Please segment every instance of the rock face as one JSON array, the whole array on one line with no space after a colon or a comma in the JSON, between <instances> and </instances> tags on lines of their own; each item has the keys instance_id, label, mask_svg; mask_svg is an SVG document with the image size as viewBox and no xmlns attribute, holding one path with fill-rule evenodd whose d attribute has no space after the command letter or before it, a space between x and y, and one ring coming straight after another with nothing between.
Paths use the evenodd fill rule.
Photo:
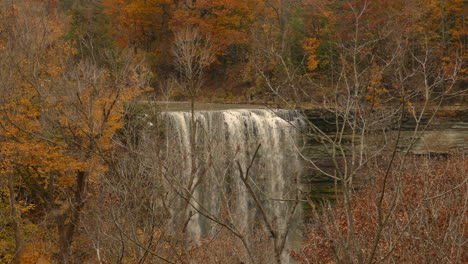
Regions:
<instances>
[{"instance_id":1,"label":"rock face","mask_svg":"<svg viewBox=\"0 0 468 264\"><path fill-rule=\"evenodd\" d=\"M420 126L425 126L429 124L427 128L429 130L463 129L468 130L468 109L460 109L458 110L441 110L434 114L434 112L428 111L422 114L420 121ZM339 111L337 116L334 109L328 109L317 108L313 109L302 109L305 119L312 123L324 132L336 132L336 121L338 115L338 122L340 125ZM409 113L405 113L402 118L402 130L406 131L415 129L416 124L415 118ZM396 120L393 120L390 125L394 128L396 127ZM415 113L419 118L420 113Z\"/></svg>"}]
</instances>

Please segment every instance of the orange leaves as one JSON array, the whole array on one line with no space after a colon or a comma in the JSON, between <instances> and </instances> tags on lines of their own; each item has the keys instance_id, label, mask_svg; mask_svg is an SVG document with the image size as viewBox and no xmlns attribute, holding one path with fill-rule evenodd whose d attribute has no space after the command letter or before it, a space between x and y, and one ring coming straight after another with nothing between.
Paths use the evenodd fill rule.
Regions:
<instances>
[{"instance_id":1,"label":"orange leaves","mask_svg":"<svg viewBox=\"0 0 468 264\"><path fill-rule=\"evenodd\" d=\"M247 40L247 33L256 16L261 9L261 1L253 1L241 0L237 1L231 0L215 0L211 1L203 0L201 1L194 1L189 8L181 8L175 11L173 19L171 20L172 30L178 30L190 26L196 26L201 32L209 35L215 43L219 53L223 53L228 46L235 44L244 44Z\"/></svg>"},{"instance_id":2,"label":"orange leaves","mask_svg":"<svg viewBox=\"0 0 468 264\"><path fill-rule=\"evenodd\" d=\"M62 68L58 66L53 64L54 63L49 63L46 68L46 73L52 78L56 78L57 76L63 72L63 70Z\"/></svg>"},{"instance_id":3,"label":"orange leaves","mask_svg":"<svg viewBox=\"0 0 468 264\"><path fill-rule=\"evenodd\" d=\"M380 105L382 99L381 96L388 91L386 89L382 87L382 72L380 68L374 63L371 68L371 74L368 87L367 88L368 95L364 98L371 103L373 107L376 107Z\"/></svg>"},{"instance_id":4,"label":"orange leaves","mask_svg":"<svg viewBox=\"0 0 468 264\"><path fill-rule=\"evenodd\" d=\"M24 249L23 252L19 258L19 263L24 264L39 264L37 263L46 264L51 263L51 254L50 245L38 239L34 239L36 240L31 241L26 244Z\"/></svg>"},{"instance_id":5,"label":"orange leaves","mask_svg":"<svg viewBox=\"0 0 468 264\"><path fill-rule=\"evenodd\" d=\"M71 157L67 156L63 149L59 147L53 146L41 141L40 139L28 138L30 139L23 139L19 142L5 142L1 144L3 149L2 153L12 161L10 162L18 166L36 169L40 174L51 173L55 173L64 174L78 170L82 170L86 168L85 164Z\"/></svg>"},{"instance_id":6,"label":"orange leaves","mask_svg":"<svg viewBox=\"0 0 468 264\"><path fill-rule=\"evenodd\" d=\"M146 71L132 54L128 53L128 57L116 57L106 62L107 68L88 60L80 60L73 42L62 37L67 28L56 16L50 16L41 5L21 1L16 19L0 26L0 58L0 75L2 80L0 102L0 182L9 182L8 191L0 190L1 207L9 197L10 208L23 208L15 219L15 230L7 230L16 235L13 239L24 246L24 253L17 256L21 263L48 263L57 250L64 252L63 247L41 244L47 239L36 235L37 231L46 231L51 241L57 241L62 246L73 239L73 234L64 239L62 231L77 228L78 219L88 195L88 188L92 188L107 169L105 159L109 157L109 151L114 145L112 139L123 123L124 104L141 93L146 79ZM5 250L0 247L0 255L17 251L12 247ZM45 223L40 225L30 224L36 229L31 231L25 223ZM3 11L0 7L0 18L3 22ZM55 238L52 230L59 230Z\"/></svg>"},{"instance_id":7,"label":"orange leaves","mask_svg":"<svg viewBox=\"0 0 468 264\"><path fill-rule=\"evenodd\" d=\"M463 14L464 0L455 0L439 1L431 0L427 1L421 0L415 0L419 4L417 9L413 10L413 14L418 20L414 22L413 33L418 35L422 39L427 42L422 44L429 44L433 45L438 44L447 45L449 41L455 46L459 46L459 42L465 35L466 37L465 20Z\"/></svg>"},{"instance_id":8,"label":"orange leaves","mask_svg":"<svg viewBox=\"0 0 468 264\"><path fill-rule=\"evenodd\" d=\"M70 187L74 185L75 184L75 180L73 176L69 175L62 175L64 176L59 176L57 179L58 184L61 186L66 187Z\"/></svg>"},{"instance_id":9,"label":"orange leaves","mask_svg":"<svg viewBox=\"0 0 468 264\"><path fill-rule=\"evenodd\" d=\"M163 41L164 36L171 31L176 32L183 28L195 26L203 33L209 35L215 43L219 53L223 53L226 48L234 44L245 44L247 40L247 33L256 16L262 9L263 2L259 0L220 0L182 1L178 3L167 0L105 0L103 4L107 14L111 19L111 33L117 37L118 44L123 47L136 46L150 52L158 52L157 43Z\"/></svg>"},{"instance_id":10,"label":"orange leaves","mask_svg":"<svg viewBox=\"0 0 468 264\"><path fill-rule=\"evenodd\" d=\"M102 158L96 158L112 147L112 137L122 125L123 104L143 91L140 86L146 70L140 67L138 75L135 71L128 71L122 76L83 62L79 63L70 63L73 56L77 52L71 43L65 41L61 38L65 26L54 19L43 16L35 16L30 20L20 20L18 25L12 24L10 30L19 30L28 26L34 30L26 36L19 35L25 48L14 50L17 46L10 46L8 51L18 57L18 60L11 60L12 64L2 70L10 70L7 75L11 77L9 90L2 98L2 105L0 109L0 154L2 158L2 173L21 170L36 178L53 176L45 182L40 180L40 184L57 184L61 186L69 187L75 184L76 173L86 171L89 175L106 171L102 164Z\"/></svg>"},{"instance_id":11,"label":"orange leaves","mask_svg":"<svg viewBox=\"0 0 468 264\"><path fill-rule=\"evenodd\" d=\"M122 47L126 47L130 45L136 45L148 49L151 41L158 37L159 32L166 30L167 19L169 16L173 7L172 1L166 0L104 0L103 5L106 9L106 14L112 19L111 24L111 33L117 37L117 43Z\"/></svg>"},{"instance_id":12,"label":"orange leaves","mask_svg":"<svg viewBox=\"0 0 468 264\"><path fill-rule=\"evenodd\" d=\"M317 58L316 52L320 44L319 40L313 37L311 37L304 40L302 46L303 48L306 52L308 56L307 59L307 69L312 72L313 71L317 68L319 61Z\"/></svg>"}]
</instances>

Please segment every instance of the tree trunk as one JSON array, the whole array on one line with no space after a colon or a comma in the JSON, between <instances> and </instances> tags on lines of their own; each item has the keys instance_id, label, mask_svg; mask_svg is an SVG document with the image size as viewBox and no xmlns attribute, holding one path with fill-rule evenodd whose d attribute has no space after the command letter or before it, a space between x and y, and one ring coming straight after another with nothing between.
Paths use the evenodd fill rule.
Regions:
<instances>
[{"instance_id":1,"label":"tree trunk","mask_svg":"<svg viewBox=\"0 0 468 264\"><path fill-rule=\"evenodd\" d=\"M13 263L20 263L20 258L22 253L24 242L21 235L21 220L16 208L17 202L15 196L14 183L13 185L14 180L12 174L9 174L8 180L9 198L10 206L10 210L11 216L13 220L13 225L15 241L15 247L16 253L14 258Z\"/></svg>"},{"instance_id":2,"label":"tree trunk","mask_svg":"<svg viewBox=\"0 0 468 264\"><path fill-rule=\"evenodd\" d=\"M75 199L71 206L70 210L68 210L62 214L57 217L57 229L59 237L59 256L58 254L59 263L64 264L70 263L71 247L75 232L80 220L81 212L84 205L84 196L86 184L86 173L83 171L78 172L76 183ZM64 221L69 217L69 222Z\"/></svg>"}]
</instances>

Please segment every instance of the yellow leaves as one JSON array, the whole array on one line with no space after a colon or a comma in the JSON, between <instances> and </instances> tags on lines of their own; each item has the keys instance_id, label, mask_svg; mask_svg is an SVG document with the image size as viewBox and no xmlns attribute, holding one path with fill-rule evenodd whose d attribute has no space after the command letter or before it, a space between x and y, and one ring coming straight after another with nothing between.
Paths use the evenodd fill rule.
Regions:
<instances>
[{"instance_id":1,"label":"yellow leaves","mask_svg":"<svg viewBox=\"0 0 468 264\"><path fill-rule=\"evenodd\" d=\"M418 20L413 22L413 33L418 34L423 41L422 45L429 45L427 44L435 45L442 41L443 42L452 41L456 47L457 42L463 38L466 23L463 13L464 4L465 0L449 0L443 1L429 0L431 1L421 0L418 9L413 14Z\"/></svg>"},{"instance_id":2,"label":"yellow leaves","mask_svg":"<svg viewBox=\"0 0 468 264\"><path fill-rule=\"evenodd\" d=\"M3 171L13 172L18 169L29 168L36 172L31 174L39 177L49 174L66 175L70 172L86 169L86 164L69 155L66 146L63 142L51 140L52 134L47 131L47 126L40 121L45 117L49 115L54 106L46 102L37 100L38 96L32 88L27 84L19 84L23 87L17 90L17 93L11 101L0 109L2 114L0 118L1 135L0 142L1 151L0 152L3 157ZM66 184L70 182L60 181Z\"/></svg>"},{"instance_id":3,"label":"yellow leaves","mask_svg":"<svg viewBox=\"0 0 468 264\"><path fill-rule=\"evenodd\" d=\"M415 108L412 103L406 100L404 102L404 108L407 112L413 114L414 116L415 112Z\"/></svg>"},{"instance_id":4,"label":"yellow leaves","mask_svg":"<svg viewBox=\"0 0 468 264\"><path fill-rule=\"evenodd\" d=\"M153 52L160 47L168 44L163 42L164 36L171 32L176 32L183 28L195 26L204 34L209 35L215 44L218 53L222 54L226 48L234 44L245 44L247 40L247 34L257 15L271 8L266 7L264 1L256 0L212 0L184 1L180 2L167 0L136 0L132 1L116 0L104 0L105 13L111 18L111 32L117 39L118 44L123 47L135 45L147 51ZM162 36L156 38L153 36Z\"/></svg>"},{"instance_id":5,"label":"yellow leaves","mask_svg":"<svg viewBox=\"0 0 468 264\"><path fill-rule=\"evenodd\" d=\"M3 239L1 240L0 241L0 263L12 263L12 262L14 255L14 243L6 240L7 239Z\"/></svg>"},{"instance_id":6,"label":"yellow leaves","mask_svg":"<svg viewBox=\"0 0 468 264\"><path fill-rule=\"evenodd\" d=\"M38 219L43 218L52 222L56 214L63 214L67 225L71 222L70 212L73 205L69 200L80 186L84 185L93 188L108 168L104 162L113 146L112 138L122 126L123 104L125 100L130 100L143 91L141 83L144 78L145 69L133 70L136 64L131 55L121 61L117 61L109 71L88 61L76 62L75 55L77 51L71 43L62 39L63 25L55 21L47 21L47 16L24 19L27 28L13 28L8 30L18 30L18 44L3 41L3 32L0 32L0 58L6 45L10 53L11 60L2 61L2 77L6 78L0 109L0 182L4 182L5 177L11 176L12 189L6 190L0 187L1 197L5 197L8 191L13 191L18 200L17 211L24 216L21 225L21 232L25 240L25 248L19 263L49 263L50 256L56 249L41 243L41 239L34 240L34 231L33 224L27 226L27 219ZM14 252L14 243L3 244L4 234L0 231L0 263L9 263L12 257L5 258L10 252ZM37 229L48 228L54 223L48 222ZM83 188L83 199L87 198L87 189ZM21 200L34 201L34 206ZM8 223L7 228L13 226Z\"/></svg>"},{"instance_id":7,"label":"yellow leaves","mask_svg":"<svg viewBox=\"0 0 468 264\"><path fill-rule=\"evenodd\" d=\"M369 86L367 87L368 93L368 95L364 98L368 101L375 107L380 105L381 103L381 97L384 93L388 92L386 89L381 86L382 82L382 72L378 65L377 66L374 62L371 68L371 72L369 82Z\"/></svg>"},{"instance_id":8,"label":"yellow leaves","mask_svg":"<svg viewBox=\"0 0 468 264\"><path fill-rule=\"evenodd\" d=\"M63 33L63 24L59 23L60 22L55 20L49 19L51 20L47 20L48 24L47 30L48 28L49 32L49 36L53 39L55 40L59 38Z\"/></svg>"},{"instance_id":9,"label":"yellow leaves","mask_svg":"<svg viewBox=\"0 0 468 264\"><path fill-rule=\"evenodd\" d=\"M51 256L51 252L52 252L49 245L39 239L28 242L27 244L26 244L22 254L21 254L19 259L21 264L47 264L52 262L50 262Z\"/></svg>"},{"instance_id":10,"label":"yellow leaves","mask_svg":"<svg viewBox=\"0 0 468 264\"><path fill-rule=\"evenodd\" d=\"M63 53L66 54L71 55L69 54L73 55L77 55L78 53L78 49L75 48L71 46L71 44L67 42L68 43L63 44L62 49L63 49Z\"/></svg>"},{"instance_id":11,"label":"yellow leaves","mask_svg":"<svg viewBox=\"0 0 468 264\"><path fill-rule=\"evenodd\" d=\"M35 218L57 213L62 214L70 221L69 210L73 205L68 200L77 189L77 183L92 187L108 169L104 162L113 146L112 138L122 126L123 105L126 100L131 100L144 90L142 86L146 71L143 67L133 70L136 64L131 56L115 63L114 67L110 70L86 61L76 62L74 55L78 52L71 43L62 39L63 26L55 21L47 21L47 17L40 17L29 25L27 38L21 39L22 48L16 48L12 54L16 57L2 65L9 65L11 69L2 68L4 75L9 78L0 107L0 176L13 175L13 190L20 201L25 196L37 204L38 208L33 205L19 202L17 210L27 218L34 214ZM25 235L27 239L25 254L21 256L21 263L48 263L50 249L39 241L32 241ZM0 247L0 262L3 262L4 250ZM26 233L26 225L21 225L22 232ZM44 206L44 204L53 205L56 209ZM14 45L7 44L8 48L15 49ZM45 24L37 23L41 18ZM84 188L84 199L88 196Z\"/></svg>"},{"instance_id":12,"label":"yellow leaves","mask_svg":"<svg viewBox=\"0 0 468 264\"><path fill-rule=\"evenodd\" d=\"M69 175L65 175L63 176L59 176L57 179L59 185L65 187L72 187L75 182L75 178Z\"/></svg>"},{"instance_id":13,"label":"yellow leaves","mask_svg":"<svg viewBox=\"0 0 468 264\"><path fill-rule=\"evenodd\" d=\"M371 77L369 82L371 86L372 87L376 87L380 85L382 81L382 73L379 67L374 63L372 66L371 71Z\"/></svg>"},{"instance_id":14,"label":"yellow leaves","mask_svg":"<svg viewBox=\"0 0 468 264\"><path fill-rule=\"evenodd\" d=\"M138 229L137 228L137 233L138 239L140 242L141 243L145 243L146 239L147 239L146 234L142 231L144 230Z\"/></svg>"},{"instance_id":15,"label":"yellow leaves","mask_svg":"<svg viewBox=\"0 0 468 264\"><path fill-rule=\"evenodd\" d=\"M311 37L306 39L305 39L302 44L303 49L305 50L308 56L307 59L307 69L312 72L313 71L317 68L319 62L317 58L316 52L320 44L320 42L317 38Z\"/></svg>"},{"instance_id":16,"label":"yellow leaves","mask_svg":"<svg viewBox=\"0 0 468 264\"><path fill-rule=\"evenodd\" d=\"M62 68L61 67L51 63L49 64L48 64L46 72L53 78L55 78L63 72Z\"/></svg>"},{"instance_id":17,"label":"yellow leaves","mask_svg":"<svg viewBox=\"0 0 468 264\"><path fill-rule=\"evenodd\" d=\"M17 166L28 168L34 168L37 173L42 174L54 173L57 174L67 174L79 170L85 170L87 167L85 163L67 155L65 151L61 148L56 146L51 146L39 139L31 138L20 138L13 142L1 142L0 145L3 149L2 154L14 164Z\"/></svg>"},{"instance_id":18,"label":"yellow leaves","mask_svg":"<svg viewBox=\"0 0 468 264\"><path fill-rule=\"evenodd\" d=\"M136 0L132 1L114 0L106 0L102 2L105 9L105 14L111 18L111 33L117 37L117 41L120 46L125 47L131 44L137 44L144 45L148 43L154 33L164 31L163 25L168 24L163 22L168 16L174 4L167 0Z\"/></svg>"},{"instance_id":19,"label":"yellow leaves","mask_svg":"<svg viewBox=\"0 0 468 264\"><path fill-rule=\"evenodd\" d=\"M22 214L27 213L29 211L34 209L35 207L35 205L33 204L26 204L26 202L24 201L20 201L17 205L18 209L17 207L19 213Z\"/></svg>"}]
</instances>

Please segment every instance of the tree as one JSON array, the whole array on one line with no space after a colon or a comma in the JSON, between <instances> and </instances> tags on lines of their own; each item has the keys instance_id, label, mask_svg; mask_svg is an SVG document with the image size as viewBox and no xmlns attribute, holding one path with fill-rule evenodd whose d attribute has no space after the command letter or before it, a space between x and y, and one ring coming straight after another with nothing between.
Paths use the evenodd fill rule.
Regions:
<instances>
[{"instance_id":1,"label":"tree","mask_svg":"<svg viewBox=\"0 0 468 264\"><path fill-rule=\"evenodd\" d=\"M69 25L66 29L67 31L64 36L76 49L75 58L86 58L103 67L112 67L112 63L106 65L107 62L113 62L108 58L112 56L118 57L118 52L119 50L107 27L107 19L102 6L102 1L96 0L88 0L84 1L76 1L65 9L69 14Z\"/></svg>"},{"instance_id":2,"label":"tree","mask_svg":"<svg viewBox=\"0 0 468 264\"><path fill-rule=\"evenodd\" d=\"M463 262L466 257L463 252L463 245L457 242L463 240L464 216L466 209L466 180L461 177L467 169L463 154L455 152L445 157L410 157L405 160L403 175L398 175L398 170L387 178L387 190L384 197L383 210L392 212L385 220L385 227L382 231L382 239L378 241L376 252L372 251L376 232L381 224L378 218L378 209L385 172L383 167L371 169L368 173L374 177L375 181L366 186L355 194L352 216L356 219L356 236L363 248L362 253L367 259L371 258L374 263L391 263L395 262L404 263L423 263L432 261L451 262L456 263ZM356 255L346 255L352 253L335 239L342 233L347 233L343 204L340 200L332 209L325 204L324 214L316 215L320 221L316 223L312 223L300 252L294 253L297 260L303 263L357 262Z\"/></svg>"},{"instance_id":3,"label":"tree","mask_svg":"<svg viewBox=\"0 0 468 264\"><path fill-rule=\"evenodd\" d=\"M262 11L263 5L262 1L249 1L243 0L239 1L223 0L208 1L203 0L201 1L181 1L181 6L174 12L174 16L171 22L171 26L174 32L176 32L187 27L194 26L203 34L210 36L214 45L214 48L217 54L223 54L229 46L244 44L247 42L247 36L249 29L249 25L254 22L256 15Z\"/></svg>"},{"instance_id":4,"label":"tree","mask_svg":"<svg viewBox=\"0 0 468 264\"><path fill-rule=\"evenodd\" d=\"M204 76L206 69L215 61L215 56L213 44L208 36L203 37L197 28L185 28L177 33L175 37L175 45L173 51L175 59L175 64L176 68L179 72L179 77L180 83L184 90L188 92L191 102L191 151L192 169L190 182L194 183L197 169L195 159L196 140L195 137L197 129L197 125L195 121L195 100L199 93L204 81ZM192 193L193 191L194 185L190 184L189 189Z\"/></svg>"},{"instance_id":5,"label":"tree","mask_svg":"<svg viewBox=\"0 0 468 264\"><path fill-rule=\"evenodd\" d=\"M174 44L173 53L175 58L174 63L177 70L178 70L181 84L188 93L193 103L193 99L197 96L204 81L204 76L208 67L215 61L215 51L209 35L204 35L196 28L187 27L176 33Z\"/></svg>"},{"instance_id":6,"label":"tree","mask_svg":"<svg viewBox=\"0 0 468 264\"><path fill-rule=\"evenodd\" d=\"M250 49L247 58L245 69L243 70L244 78L255 84L246 91L253 98L255 94L267 94L272 95L269 100L277 100L281 104L287 105L292 100L302 99L312 97L307 92L306 86L311 84L304 77L305 70L304 61L306 58L306 54L303 50L305 34L300 1L292 0L286 1L265 1L265 9L259 14L257 19L252 25L249 36Z\"/></svg>"},{"instance_id":7,"label":"tree","mask_svg":"<svg viewBox=\"0 0 468 264\"><path fill-rule=\"evenodd\" d=\"M110 28L111 32L116 38L118 44L122 47L137 47L149 52L161 52L157 44L164 41L163 37L167 37L168 23L171 18L174 7L173 1L165 0L153 0L149 1L143 0L105 0L103 3L106 15L111 18Z\"/></svg>"},{"instance_id":8,"label":"tree","mask_svg":"<svg viewBox=\"0 0 468 264\"><path fill-rule=\"evenodd\" d=\"M154 104L134 102L126 105L126 122L113 140L118 147L111 150L109 170L104 174L100 175L96 188L95 199L103 202L99 203L88 203L87 208L91 213L86 215L84 220L87 224L83 228L87 243L85 249L91 255L89 259L97 259L101 263L155 263L186 263L185 252L181 249L183 245L181 241L186 238L177 231L172 230L172 225L169 212L177 207L170 198L169 189L165 186L163 174L165 165L178 161L173 153L173 149L165 150L167 143L163 134L164 124Z\"/></svg>"},{"instance_id":9,"label":"tree","mask_svg":"<svg viewBox=\"0 0 468 264\"><path fill-rule=\"evenodd\" d=\"M340 263L369 263L386 261L396 250L409 226L413 225L412 218L397 219L397 213L404 191L404 177L412 147L424 133L445 99L457 93L454 88L459 84L463 65L460 54L452 56L450 70L446 71L440 67L444 60L440 54L441 50L425 41L413 26L415 21L421 21L423 16L414 9L421 2L343 1L313 1L320 15L331 24L326 26L332 40L329 58L333 59L331 72L324 85L333 84L335 94L323 106L334 126L332 131L322 129L311 121L310 133L323 148L332 163L333 170L321 166L321 157L304 157L311 167L334 181L339 195L339 214L327 204L322 207L318 223L330 228L311 230L311 244L326 241L327 259ZM372 228L361 226L365 202L360 203L359 185L376 181L377 191L373 201L373 211L366 214L375 216ZM432 193L417 197L415 204L423 204L428 196L436 195L434 190L425 190ZM406 117L411 119L414 125L409 131L404 131L403 123ZM394 232L390 238L386 232L389 228ZM303 262L320 260L310 257ZM401 225L395 231L395 225ZM420 172L413 172L415 177ZM318 206L311 202L312 207ZM366 234L364 239L361 232Z\"/></svg>"},{"instance_id":10,"label":"tree","mask_svg":"<svg viewBox=\"0 0 468 264\"><path fill-rule=\"evenodd\" d=\"M21 261L27 252L22 253L23 244L41 238L24 238L23 221L17 210L19 204L35 208L34 213L46 221L37 227L48 234L51 245L58 254L58 262L69 263L74 261L72 257L72 245L79 227L82 210L88 198L88 189L96 176L106 171L106 154L112 147L111 139L122 123L123 104L144 91L144 70L140 64L133 64L131 57L116 63L113 71L98 66L91 61L84 60L74 61L73 56L77 52L69 43L60 39L64 27L57 17L48 16L41 3L32 4L26 1L14 5L5 3L13 12L5 31L5 48L1 49L3 60L1 79L3 84L0 126L2 131L1 142L2 167L1 174L2 178L7 180L9 188L11 214L15 225L17 260ZM53 236L50 227L55 227L58 232Z\"/></svg>"}]
</instances>

